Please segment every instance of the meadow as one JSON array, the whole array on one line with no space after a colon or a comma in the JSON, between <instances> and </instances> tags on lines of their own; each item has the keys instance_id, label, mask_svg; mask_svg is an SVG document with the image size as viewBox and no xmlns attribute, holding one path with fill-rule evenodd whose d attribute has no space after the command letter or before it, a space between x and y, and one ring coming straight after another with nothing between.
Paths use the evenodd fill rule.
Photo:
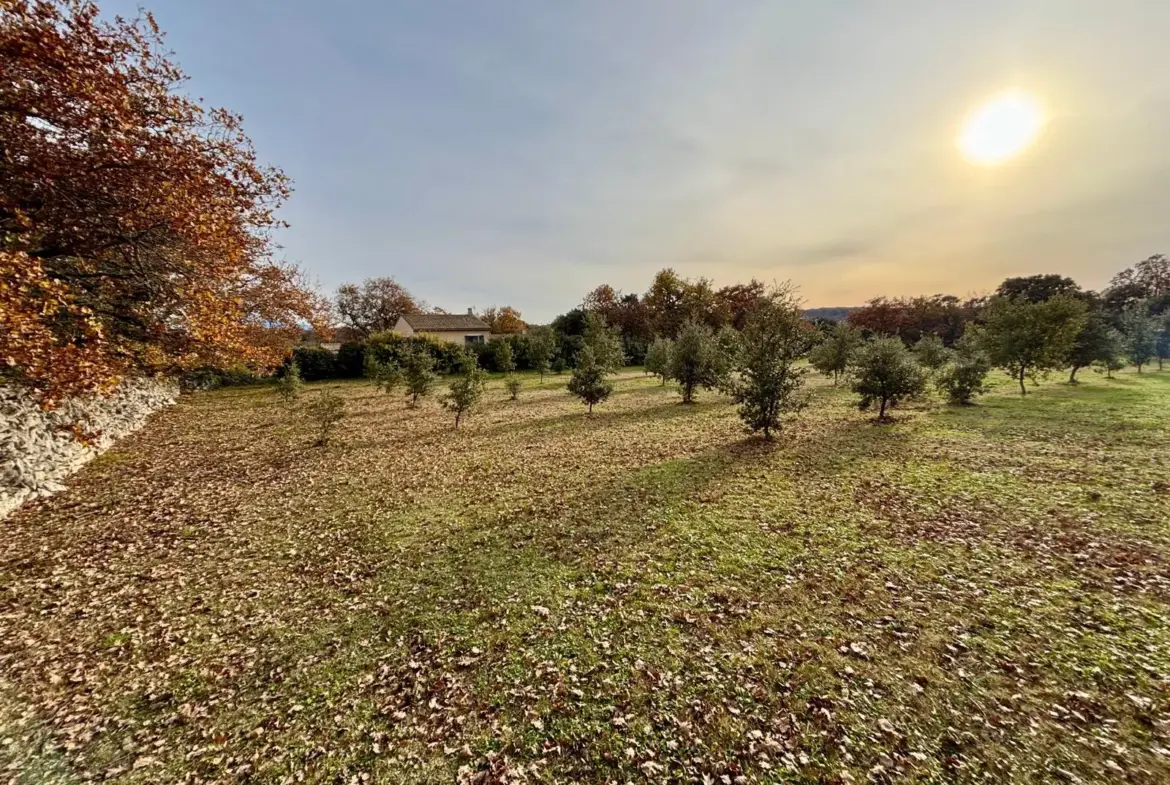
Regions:
<instances>
[{"instance_id":1,"label":"meadow","mask_svg":"<svg viewBox=\"0 0 1170 785\"><path fill-rule=\"evenodd\" d=\"M729 400L711 392L683 407L674 388L628 368L591 417L564 389L567 376L529 377L518 401L509 401L499 378L459 430L433 400L414 410L363 381L307 384L304 399L329 387L345 399L348 411L329 447L314 447L312 429L267 386L191 394L72 478L68 492L28 505L0 527L0 766L10 781L448 783L1115 782L1170 782L1170 373L1085 374L1077 387L1052 378L1020 398L1006 377L974 407L951 407L934 398L900 407L892 425L875 425L846 389L812 377L812 405L770 445L746 436Z\"/></svg>"}]
</instances>

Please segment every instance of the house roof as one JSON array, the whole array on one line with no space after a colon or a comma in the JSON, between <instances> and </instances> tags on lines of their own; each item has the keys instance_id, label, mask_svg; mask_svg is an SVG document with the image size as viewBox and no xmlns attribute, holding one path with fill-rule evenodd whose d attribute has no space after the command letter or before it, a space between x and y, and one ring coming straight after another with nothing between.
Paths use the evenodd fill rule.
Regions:
<instances>
[{"instance_id":1,"label":"house roof","mask_svg":"<svg viewBox=\"0 0 1170 785\"><path fill-rule=\"evenodd\" d=\"M416 331L440 332L445 331L490 331L490 326L475 316L467 314L413 314L403 314L402 318Z\"/></svg>"}]
</instances>

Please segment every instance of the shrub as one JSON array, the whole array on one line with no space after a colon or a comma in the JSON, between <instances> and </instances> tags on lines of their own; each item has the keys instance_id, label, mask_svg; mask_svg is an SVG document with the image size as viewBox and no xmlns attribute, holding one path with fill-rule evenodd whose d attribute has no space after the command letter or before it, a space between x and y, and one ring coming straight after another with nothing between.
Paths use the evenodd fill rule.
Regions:
<instances>
[{"instance_id":1,"label":"shrub","mask_svg":"<svg viewBox=\"0 0 1170 785\"><path fill-rule=\"evenodd\" d=\"M952 361L942 369L935 382L938 389L945 395L952 404L961 405L970 405L975 397L987 392L986 376L991 371L991 363L978 346L978 340L973 328L969 328L967 333L958 341Z\"/></svg>"},{"instance_id":2,"label":"shrub","mask_svg":"<svg viewBox=\"0 0 1170 785\"><path fill-rule=\"evenodd\" d=\"M475 406L482 397L484 392L485 378L484 370L480 369L474 357L468 354L465 358L461 372L450 382L448 394L440 401L443 407L455 413L455 429L457 430L463 417Z\"/></svg>"},{"instance_id":3,"label":"shrub","mask_svg":"<svg viewBox=\"0 0 1170 785\"><path fill-rule=\"evenodd\" d=\"M291 362L296 364L303 380L310 382L337 378L338 373L336 359L333 353L321 347L311 347L301 346L294 350Z\"/></svg>"},{"instance_id":4,"label":"shrub","mask_svg":"<svg viewBox=\"0 0 1170 785\"><path fill-rule=\"evenodd\" d=\"M522 384L519 378L515 377L511 377L506 381L505 385L510 395L510 400L517 400Z\"/></svg>"},{"instance_id":5,"label":"shrub","mask_svg":"<svg viewBox=\"0 0 1170 785\"><path fill-rule=\"evenodd\" d=\"M318 431L317 446L327 446L329 438L336 426L345 417L345 403L343 399L331 391L325 390L314 397L307 407L307 411L317 426Z\"/></svg>"},{"instance_id":6,"label":"shrub","mask_svg":"<svg viewBox=\"0 0 1170 785\"><path fill-rule=\"evenodd\" d=\"M366 367L366 345L356 342L341 343L335 359L337 373L340 378L360 378L365 375Z\"/></svg>"},{"instance_id":7,"label":"shrub","mask_svg":"<svg viewBox=\"0 0 1170 785\"><path fill-rule=\"evenodd\" d=\"M811 337L805 326L802 310L786 290L780 289L758 302L749 315L743 334L742 347L736 360L737 377L730 385L733 398L740 406L738 415L752 432L763 432L765 440L771 440L773 432L781 429L784 415L799 411L807 401L799 392L804 382L805 370L796 366L797 361L807 352Z\"/></svg>"},{"instance_id":8,"label":"shrub","mask_svg":"<svg viewBox=\"0 0 1170 785\"><path fill-rule=\"evenodd\" d=\"M866 411L876 402L879 408L878 419L885 420L887 408L898 405L903 399L919 395L924 391L926 382L925 375L899 338L879 338L862 347L857 353L853 369L855 378L852 389L861 396L858 407Z\"/></svg>"},{"instance_id":9,"label":"shrub","mask_svg":"<svg viewBox=\"0 0 1170 785\"><path fill-rule=\"evenodd\" d=\"M682 327L672 349L668 375L680 385L683 404L693 403L696 390L700 387L711 389L716 387L726 378L726 363L715 337L707 326L691 320Z\"/></svg>"},{"instance_id":10,"label":"shrub","mask_svg":"<svg viewBox=\"0 0 1170 785\"><path fill-rule=\"evenodd\" d=\"M402 370L395 364L388 362L379 362L367 356L365 375L374 383L376 388L386 393L393 393L404 381Z\"/></svg>"},{"instance_id":11,"label":"shrub","mask_svg":"<svg viewBox=\"0 0 1170 785\"><path fill-rule=\"evenodd\" d=\"M840 377L847 372L855 353L863 342L860 330L849 322L837 322L820 343L811 350L809 358L810 365L823 375L832 377L834 386L836 386Z\"/></svg>"},{"instance_id":12,"label":"shrub","mask_svg":"<svg viewBox=\"0 0 1170 785\"><path fill-rule=\"evenodd\" d=\"M242 386L265 383L266 380L244 367L229 369L220 369L209 367L205 367L184 372L180 378L180 386L185 390L206 390L230 386ZM278 369L278 376L284 370Z\"/></svg>"},{"instance_id":13,"label":"shrub","mask_svg":"<svg viewBox=\"0 0 1170 785\"><path fill-rule=\"evenodd\" d=\"M298 364L294 360L289 364L280 377L277 382L277 391L286 404L292 404L299 396L303 386Z\"/></svg>"},{"instance_id":14,"label":"shrub","mask_svg":"<svg viewBox=\"0 0 1170 785\"><path fill-rule=\"evenodd\" d=\"M588 411L591 415L593 406L609 397L613 390L613 384L607 380L608 370L597 361L591 347L587 345L583 348L578 356L577 365L567 386L568 392L578 397L588 405Z\"/></svg>"},{"instance_id":15,"label":"shrub","mask_svg":"<svg viewBox=\"0 0 1170 785\"><path fill-rule=\"evenodd\" d=\"M661 383L665 385L669 372L673 344L669 339L657 337L650 345L646 353L645 366L648 372L660 377Z\"/></svg>"},{"instance_id":16,"label":"shrub","mask_svg":"<svg viewBox=\"0 0 1170 785\"><path fill-rule=\"evenodd\" d=\"M403 367L404 379L408 396L410 396L409 407L417 407L419 399L429 394L437 377L433 370L435 363L433 355L424 347L416 347L406 355L406 361Z\"/></svg>"}]
</instances>

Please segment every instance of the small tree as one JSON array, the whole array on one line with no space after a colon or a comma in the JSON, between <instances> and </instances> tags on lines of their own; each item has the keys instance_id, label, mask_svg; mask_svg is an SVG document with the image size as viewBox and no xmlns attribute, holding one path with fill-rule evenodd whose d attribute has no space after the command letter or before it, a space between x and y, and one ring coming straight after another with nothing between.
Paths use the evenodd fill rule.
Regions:
<instances>
[{"instance_id":1,"label":"small tree","mask_svg":"<svg viewBox=\"0 0 1170 785\"><path fill-rule=\"evenodd\" d=\"M606 373L615 373L620 370L624 363L624 357L620 334L618 330L607 325L606 321L599 313L591 312L586 315L586 324L583 338L584 346L591 348L596 363L602 367Z\"/></svg>"},{"instance_id":2,"label":"small tree","mask_svg":"<svg viewBox=\"0 0 1170 785\"><path fill-rule=\"evenodd\" d=\"M846 373L856 352L863 343L861 332L853 325L844 321L837 323L824 340L812 349L809 356L809 363L823 375L832 377L834 386L838 384L839 377Z\"/></svg>"},{"instance_id":3,"label":"small tree","mask_svg":"<svg viewBox=\"0 0 1170 785\"><path fill-rule=\"evenodd\" d=\"M993 365L1002 369L1019 383L1021 395L1026 395L1025 380L1064 366L1087 317L1087 305L1081 300L1066 294L1059 294L1041 302L1030 302L1021 298L1012 299L1000 296L993 297L986 307L984 329L981 334L981 345Z\"/></svg>"},{"instance_id":4,"label":"small tree","mask_svg":"<svg viewBox=\"0 0 1170 785\"><path fill-rule=\"evenodd\" d=\"M323 447L327 446L329 438L336 426L345 417L345 400L328 389L315 396L306 409L318 428L317 445Z\"/></svg>"},{"instance_id":5,"label":"small tree","mask_svg":"<svg viewBox=\"0 0 1170 785\"><path fill-rule=\"evenodd\" d=\"M736 378L729 382L732 397L740 405L739 416L753 433L762 431L765 440L771 440L773 432L781 429L784 415L797 412L806 404L806 398L799 393L807 370L796 367L796 362L807 352L812 336L806 328L800 306L786 289L776 289L769 296L758 301L747 318L740 350L735 362Z\"/></svg>"},{"instance_id":6,"label":"small tree","mask_svg":"<svg viewBox=\"0 0 1170 785\"><path fill-rule=\"evenodd\" d=\"M1096 371L1105 373L1107 378L1112 379L1113 372L1124 369L1125 337L1122 333L1114 328L1109 328L1106 332L1106 339L1100 354L1094 364Z\"/></svg>"},{"instance_id":7,"label":"small tree","mask_svg":"<svg viewBox=\"0 0 1170 785\"><path fill-rule=\"evenodd\" d=\"M429 352L422 348L415 348L407 354L404 370L404 377L407 393L410 398L408 405L412 407L416 407L420 398L429 394L437 377L433 370L434 364L434 358Z\"/></svg>"},{"instance_id":8,"label":"small tree","mask_svg":"<svg viewBox=\"0 0 1170 785\"><path fill-rule=\"evenodd\" d=\"M528 357L532 367L540 374L540 382L542 385L544 376L550 369L550 363L556 348L556 337L552 329L544 326L530 328L527 334L528 348Z\"/></svg>"},{"instance_id":9,"label":"small tree","mask_svg":"<svg viewBox=\"0 0 1170 785\"><path fill-rule=\"evenodd\" d=\"M919 395L925 390L926 376L899 338L880 338L865 345L857 352L853 369L855 377L852 387L853 391L861 396L859 405L862 410L869 409L875 402L879 405L878 420L885 420L887 408L898 405L903 399Z\"/></svg>"},{"instance_id":10,"label":"small tree","mask_svg":"<svg viewBox=\"0 0 1170 785\"><path fill-rule=\"evenodd\" d=\"M393 393L403 382L403 373L396 363L388 362L378 362L372 355L367 354L365 365L365 374L374 384L376 388L388 394Z\"/></svg>"},{"instance_id":11,"label":"small tree","mask_svg":"<svg viewBox=\"0 0 1170 785\"><path fill-rule=\"evenodd\" d=\"M1163 370L1163 364L1165 360L1170 359L1170 309L1161 315L1156 343L1156 351L1159 371Z\"/></svg>"},{"instance_id":12,"label":"small tree","mask_svg":"<svg viewBox=\"0 0 1170 785\"><path fill-rule=\"evenodd\" d=\"M689 321L682 327L672 349L669 368L669 376L680 384L683 404L693 403L695 393L699 387L710 389L717 387L726 377L726 364L714 335L708 327L698 322Z\"/></svg>"},{"instance_id":13,"label":"small tree","mask_svg":"<svg viewBox=\"0 0 1170 785\"><path fill-rule=\"evenodd\" d=\"M586 345L579 353L576 367L573 371L569 382L567 386L568 392L578 397L588 405L588 410L591 415L594 405L605 400L613 392L613 384L606 379L608 372L596 359L591 346Z\"/></svg>"},{"instance_id":14,"label":"small tree","mask_svg":"<svg viewBox=\"0 0 1170 785\"><path fill-rule=\"evenodd\" d=\"M941 392L946 395L950 403L958 405L971 405L975 397L989 391L985 379L991 368L991 363L979 347L977 335L973 332L974 328L970 328L957 343L950 363L942 368L936 379L936 385Z\"/></svg>"},{"instance_id":15,"label":"small tree","mask_svg":"<svg viewBox=\"0 0 1170 785\"><path fill-rule=\"evenodd\" d=\"M485 380L485 375L483 370L479 368L475 357L468 355L460 363L460 372L450 384L448 394L440 401L443 407L455 413L455 429L457 430L463 417L477 404L484 394Z\"/></svg>"},{"instance_id":16,"label":"small tree","mask_svg":"<svg viewBox=\"0 0 1170 785\"><path fill-rule=\"evenodd\" d=\"M516 369L516 364L510 340L506 339L496 340L494 350L496 366L499 371L506 375L513 373Z\"/></svg>"},{"instance_id":17,"label":"small tree","mask_svg":"<svg viewBox=\"0 0 1170 785\"><path fill-rule=\"evenodd\" d=\"M1079 332L1066 360L1071 368L1069 380L1069 384L1077 384L1076 374L1082 368L1105 362L1114 356L1115 335L1104 314L1099 311L1093 311L1086 315L1085 323Z\"/></svg>"},{"instance_id":18,"label":"small tree","mask_svg":"<svg viewBox=\"0 0 1170 785\"><path fill-rule=\"evenodd\" d=\"M666 383L669 373L673 344L669 339L656 337L647 349L645 367L648 372L660 377L662 385Z\"/></svg>"},{"instance_id":19,"label":"small tree","mask_svg":"<svg viewBox=\"0 0 1170 785\"><path fill-rule=\"evenodd\" d=\"M929 333L920 338L914 346L912 351L919 364L933 375L950 360L950 353L939 336Z\"/></svg>"},{"instance_id":20,"label":"small tree","mask_svg":"<svg viewBox=\"0 0 1170 785\"><path fill-rule=\"evenodd\" d=\"M1125 353L1133 364L1137 366L1138 372L1142 374L1142 367L1157 356L1157 340L1158 334L1157 323L1147 312L1143 303L1125 310L1122 315L1121 324L1124 340Z\"/></svg>"},{"instance_id":21,"label":"small tree","mask_svg":"<svg viewBox=\"0 0 1170 785\"><path fill-rule=\"evenodd\" d=\"M291 404L299 397L303 386L299 364L293 359L284 370L277 383L277 392L286 404Z\"/></svg>"},{"instance_id":22,"label":"small tree","mask_svg":"<svg viewBox=\"0 0 1170 785\"><path fill-rule=\"evenodd\" d=\"M517 400L522 384L519 378L515 377L510 377L505 383L506 388L510 394L510 400Z\"/></svg>"}]
</instances>

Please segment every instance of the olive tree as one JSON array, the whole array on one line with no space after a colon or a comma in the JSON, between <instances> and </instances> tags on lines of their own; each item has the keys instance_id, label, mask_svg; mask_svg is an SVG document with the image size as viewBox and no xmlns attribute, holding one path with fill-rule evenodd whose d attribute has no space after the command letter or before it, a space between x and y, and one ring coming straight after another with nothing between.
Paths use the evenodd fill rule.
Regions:
<instances>
[{"instance_id":1,"label":"olive tree","mask_svg":"<svg viewBox=\"0 0 1170 785\"><path fill-rule=\"evenodd\" d=\"M1067 358L1087 318L1087 306L1084 301L1067 294L1058 294L1045 301L1031 302L1024 299L999 296L991 298L984 312L985 323L980 342L991 363L1018 381L1021 395L1026 395L1025 381L1065 366Z\"/></svg>"},{"instance_id":2,"label":"olive tree","mask_svg":"<svg viewBox=\"0 0 1170 785\"><path fill-rule=\"evenodd\" d=\"M733 399L739 406L739 416L752 432L762 432L765 440L772 440L774 432L781 431L784 416L799 411L808 401L801 393L807 371L797 366L797 362L808 350L812 339L799 304L786 289L778 288L757 303L747 318L739 351L734 363L735 377L728 382Z\"/></svg>"},{"instance_id":3,"label":"olive tree","mask_svg":"<svg viewBox=\"0 0 1170 785\"><path fill-rule=\"evenodd\" d=\"M854 354L863 343L861 331L850 323L842 321L837 323L829 334L810 351L809 358L810 365L823 375L832 377L834 386L836 386L840 377L847 372Z\"/></svg>"},{"instance_id":4,"label":"olive tree","mask_svg":"<svg viewBox=\"0 0 1170 785\"><path fill-rule=\"evenodd\" d=\"M879 421L886 420L886 409L892 406L896 406L904 399L920 395L926 387L926 375L899 338L879 338L866 344L857 352L852 369L854 379L851 390L860 395L859 407L865 411L877 403Z\"/></svg>"},{"instance_id":5,"label":"olive tree","mask_svg":"<svg viewBox=\"0 0 1170 785\"><path fill-rule=\"evenodd\" d=\"M932 333L928 333L922 336L915 344L912 351L919 364L933 374L946 365L950 358L950 353L939 336Z\"/></svg>"},{"instance_id":6,"label":"olive tree","mask_svg":"<svg viewBox=\"0 0 1170 785\"><path fill-rule=\"evenodd\" d=\"M608 371L602 364L597 361L591 346L585 345L578 355L576 367L573 371L567 387L568 392L580 398L588 407L588 411L591 415L594 405L605 400L613 392L613 384L607 379Z\"/></svg>"}]
</instances>

